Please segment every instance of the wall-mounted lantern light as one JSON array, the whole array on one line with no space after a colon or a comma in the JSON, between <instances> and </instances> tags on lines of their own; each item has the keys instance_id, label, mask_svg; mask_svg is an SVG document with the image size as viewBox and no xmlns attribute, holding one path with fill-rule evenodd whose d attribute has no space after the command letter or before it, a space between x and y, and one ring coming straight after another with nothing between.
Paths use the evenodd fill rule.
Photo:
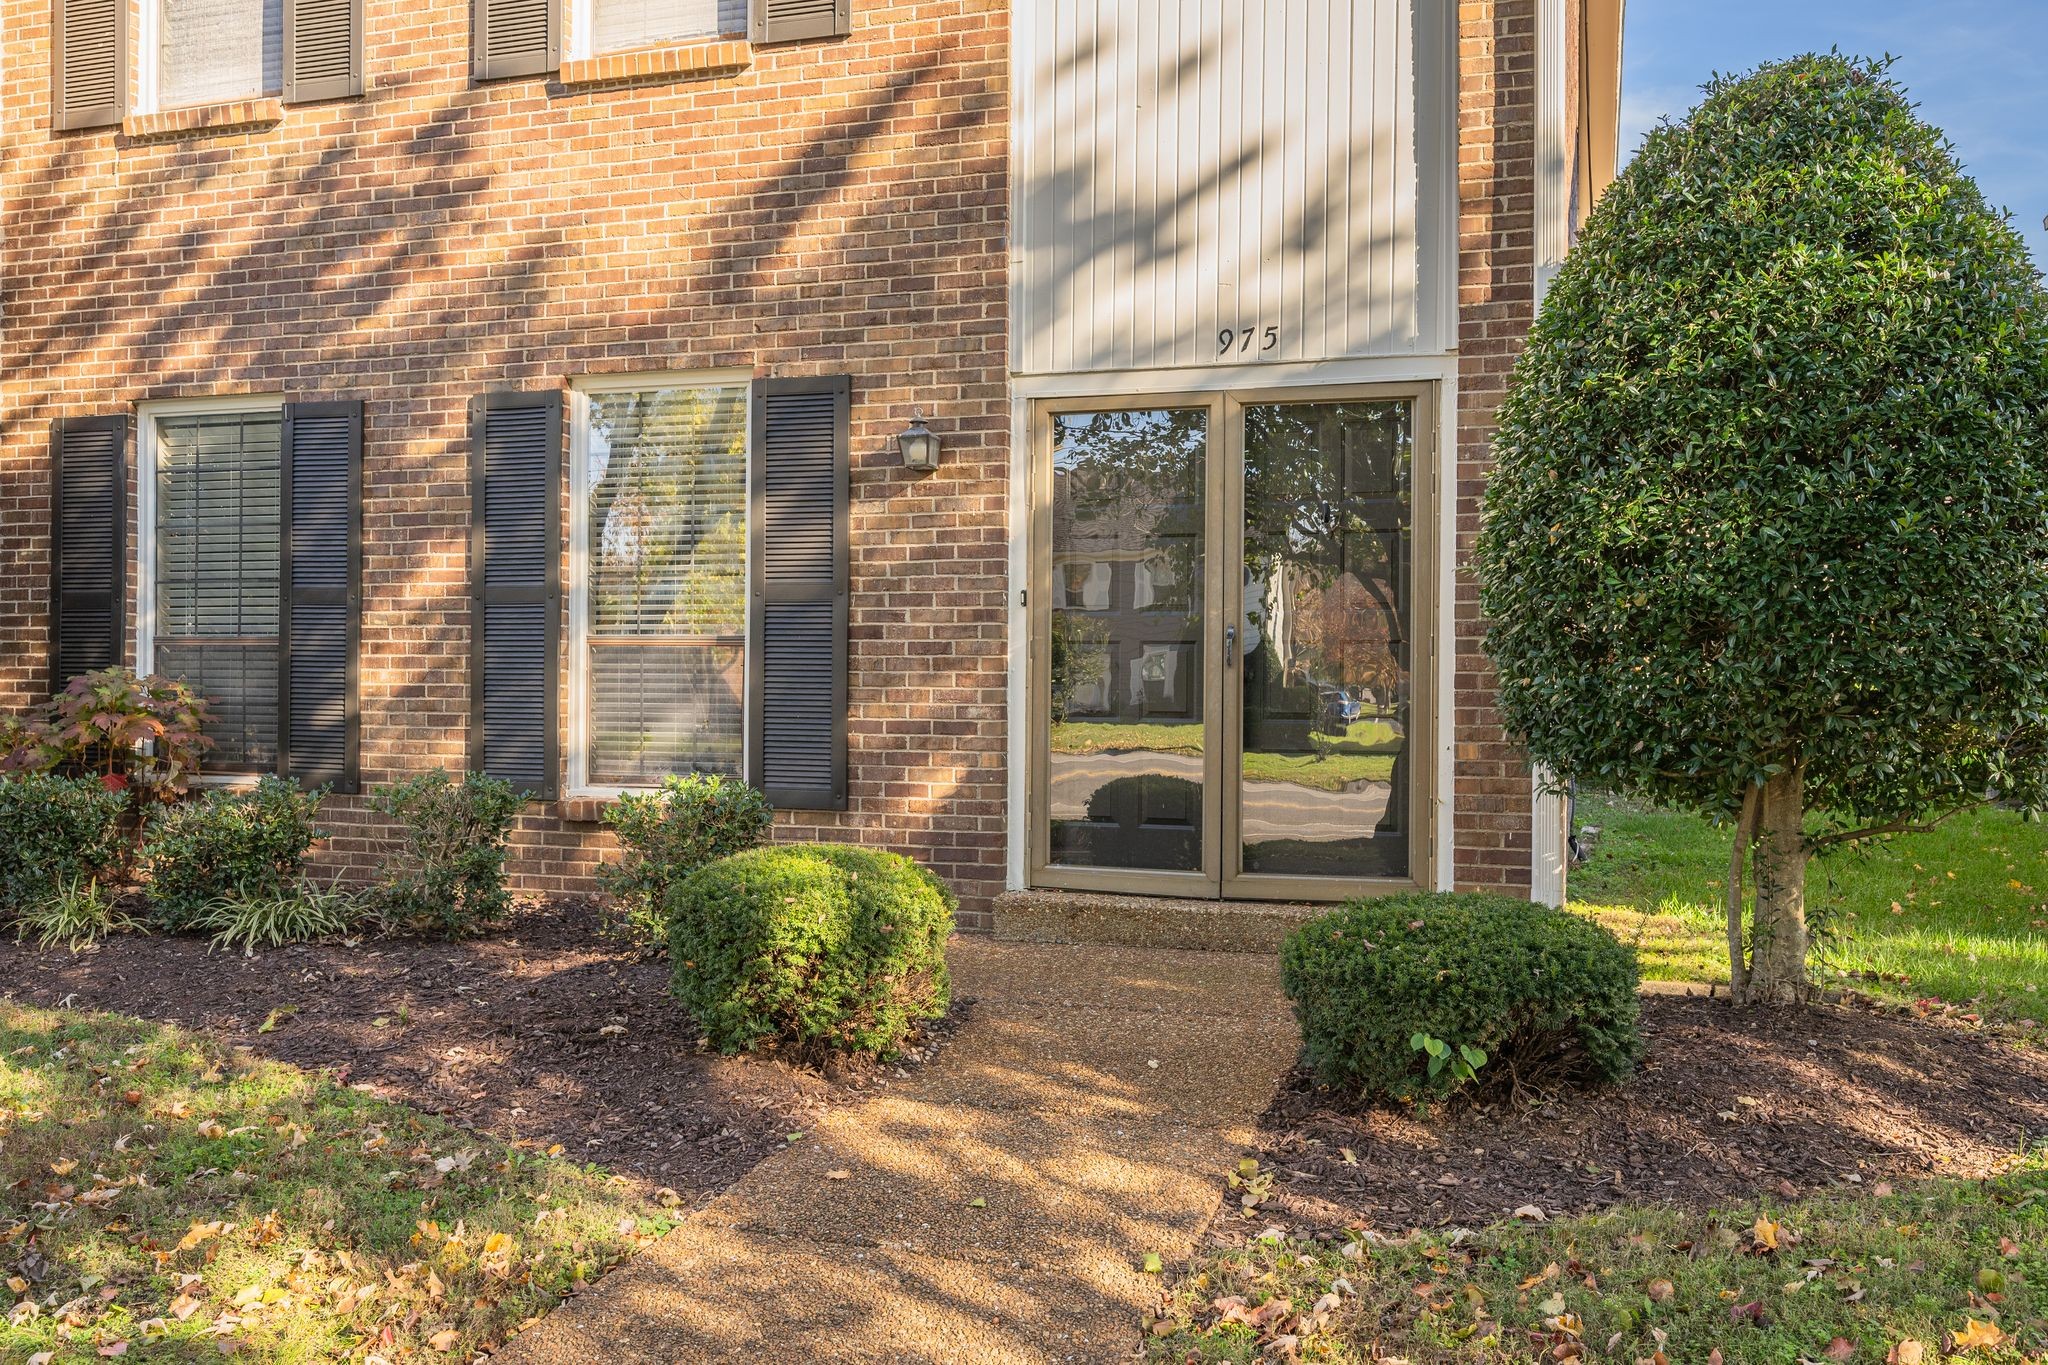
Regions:
<instances>
[{"instance_id":1,"label":"wall-mounted lantern light","mask_svg":"<svg viewBox=\"0 0 2048 1365\"><path fill-rule=\"evenodd\" d=\"M928 472L937 469L940 453L940 438L929 429L921 413L917 413L908 428L898 435L897 440L904 468L919 472Z\"/></svg>"}]
</instances>

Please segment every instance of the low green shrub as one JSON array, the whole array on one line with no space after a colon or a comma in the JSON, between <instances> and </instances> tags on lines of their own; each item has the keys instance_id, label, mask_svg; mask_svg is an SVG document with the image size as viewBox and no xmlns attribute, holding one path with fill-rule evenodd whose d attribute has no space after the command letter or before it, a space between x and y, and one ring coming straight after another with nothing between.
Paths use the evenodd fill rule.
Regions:
<instances>
[{"instance_id":1,"label":"low green shrub","mask_svg":"<svg viewBox=\"0 0 2048 1365\"><path fill-rule=\"evenodd\" d=\"M616 904L613 926L627 939L643 945L659 945L667 939L666 905L671 888L701 868L724 857L762 845L772 826L772 808L760 791L732 777L695 773L666 777L656 792L624 795L606 809L603 818L622 846L622 860L599 868L599 883Z\"/></svg>"},{"instance_id":2,"label":"low green shrub","mask_svg":"<svg viewBox=\"0 0 2048 1365\"><path fill-rule=\"evenodd\" d=\"M1354 901L1297 929L1282 947L1282 979L1302 1029L1305 1055L1321 1083L1371 1099L1436 1099L1468 1086L1545 1087L1571 1082L1615 1082L1629 1076L1639 1055L1636 955L1598 925L1562 911L1498 895L1417 893Z\"/></svg>"},{"instance_id":3,"label":"low green shrub","mask_svg":"<svg viewBox=\"0 0 2048 1365\"><path fill-rule=\"evenodd\" d=\"M957 902L949 887L910 858L877 850L824 844L768 847L741 852L703 868L672 889L667 901L674 992L721 1051L740 1052L773 1039L805 1051L834 1050L888 1058L899 1054L918 1021L943 1016L951 998L944 951Z\"/></svg>"},{"instance_id":4,"label":"low green shrub","mask_svg":"<svg viewBox=\"0 0 2048 1365\"><path fill-rule=\"evenodd\" d=\"M105 886L92 879L69 879L59 882L37 900L15 912L17 943L33 939L39 949L47 950L60 944L74 953L114 933L129 931L143 927Z\"/></svg>"},{"instance_id":5,"label":"low green shrub","mask_svg":"<svg viewBox=\"0 0 2048 1365\"><path fill-rule=\"evenodd\" d=\"M360 907L355 899L337 888L320 889L303 885L245 897L223 897L212 901L190 920L189 929L209 935L214 948L253 950L340 936L350 930L360 917Z\"/></svg>"},{"instance_id":6,"label":"low green shrub","mask_svg":"<svg viewBox=\"0 0 2048 1365\"><path fill-rule=\"evenodd\" d=\"M473 935L502 919L512 903L504 882L508 840L514 820L530 797L503 780L472 771L458 782L439 769L376 792L371 799L373 809L400 822L404 829L401 849L386 861L370 899L386 926L451 938Z\"/></svg>"},{"instance_id":7,"label":"low green shrub","mask_svg":"<svg viewBox=\"0 0 2048 1365\"><path fill-rule=\"evenodd\" d=\"M166 929L181 930L192 927L221 899L257 900L297 893L302 887L306 855L315 841L326 836L315 824L324 789L306 792L294 781L266 776L248 790L209 790L197 800L152 810L145 830L142 854L149 873L153 917Z\"/></svg>"},{"instance_id":8,"label":"low green shrub","mask_svg":"<svg viewBox=\"0 0 2048 1365\"><path fill-rule=\"evenodd\" d=\"M95 778L24 772L0 782L0 910L22 915L66 885L101 882L121 866L127 847L125 794Z\"/></svg>"}]
</instances>

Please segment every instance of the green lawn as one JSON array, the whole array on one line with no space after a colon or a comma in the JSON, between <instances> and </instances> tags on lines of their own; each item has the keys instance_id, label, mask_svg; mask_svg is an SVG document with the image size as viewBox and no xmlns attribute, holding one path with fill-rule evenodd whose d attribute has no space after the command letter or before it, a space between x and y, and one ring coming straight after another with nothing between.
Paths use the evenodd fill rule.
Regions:
<instances>
[{"instance_id":1,"label":"green lawn","mask_svg":"<svg viewBox=\"0 0 2048 1365\"><path fill-rule=\"evenodd\" d=\"M1353 781L1390 781L1395 756L1404 742L1392 726L1377 720L1360 720L1349 725L1343 738L1315 736L1316 750L1308 753L1252 753L1243 760L1246 781L1291 783L1335 792ZM1074 721L1051 726L1051 748L1056 753L1079 754L1138 751L1199 756L1203 751L1205 727L1200 724L1090 722Z\"/></svg>"},{"instance_id":2,"label":"green lawn","mask_svg":"<svg viewBox=\"0 0 2048 1365\"><path fill-rule=\"evenodd\" d=\"M1840 851L1812 863L1808 885L1809 912L1823 928L1818 955L1821 979L1897 1000L1929 998L1979 1008L1991 1017L2038 1021L2048 1017L2041 992L2048 987L2048 825L1997 809L1957 817L1933 832ZM1726 982L1724 892L1732 833L1689 814L1655 810L1581 793L1576 823L1601 827L1592 861L1570 874L1571 907L1594 917L1640 949L1648 978Z\"/></svg>"},{"instance_id":3,"label":"green lawn","mask_svg":"<svg viewBox=\"0 0 2048 1365\"><path fill-rule=\"evenodd\" d=\"M1638 1208L1540 1226L1504 1225L1455 1242L1436 1232L1397 1242L1334 1244L1274 1239L1213 1259L1174 1286L1168 1311L1154 1323L1148 1357L1156 1362L1269 1360L1473 1362L1572 1360L1703 1362L1933 1364L1947 1354L1984 1365L2039 1361L2048 1350L2048 1162L2038 1153L1999 1179L1981 1183L1936 1181L1901 1190L1748 1206L1713 1215ZM1300 1337L1298 1357L1263 1354L1283 1334Z\"/></svg>"},{"instance_id":4,"label":"green lawn","mask_svg":"<svg viewBox=\"0 0 2048 1365\"><path fill-rule=\"evenodd\" d=\"M337 1359L467 1360L669 1227L669 1218L618 1180L539 1151L509 1147L296 1068L235 1055L185 1032L126 1017L28 1009L0 999L0 1264L12 1309L0 1321L0 1360L13 1365L51 1353L53 1362L245 1360L295 1362Z\"/></svg>"}]
</instances>

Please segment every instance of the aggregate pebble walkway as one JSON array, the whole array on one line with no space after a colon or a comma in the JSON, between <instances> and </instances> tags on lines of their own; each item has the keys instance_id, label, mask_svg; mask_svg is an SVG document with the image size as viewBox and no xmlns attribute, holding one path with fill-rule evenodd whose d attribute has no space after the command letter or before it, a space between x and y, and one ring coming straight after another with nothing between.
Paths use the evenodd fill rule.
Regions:
<instances>
[{"instance_id":1,"label":"aggregate pebble walkway","mask_svg":"<svg viewBox=\"0 0 2048 1365\"><path fill-rule=\"evenodd\" d=\"M494 1365L720 1361L799 1362L1098 1362L1128 1358L1161 1282L1140 1270L1149 1252L1170 1266L1187 1258L1218 1211L1221 1177L1237 1160L1298 1046L1271 956L1015 944L961 938L951 946L955 994L975 1001L968 1021L934 1061L882 1098L830 1113L813 1132L767 1160L675 1232L521 1334L493 1357Z\"/></svg>"}]
</instances>

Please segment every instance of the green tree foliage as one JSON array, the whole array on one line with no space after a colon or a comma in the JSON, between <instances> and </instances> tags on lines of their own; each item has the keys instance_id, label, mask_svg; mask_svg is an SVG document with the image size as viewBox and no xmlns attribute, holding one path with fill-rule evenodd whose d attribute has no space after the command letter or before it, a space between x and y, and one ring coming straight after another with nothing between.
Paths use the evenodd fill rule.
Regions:
<instances>
[{"instance_id":1,"label":"green tree foliage","mask_svg":"<svg viewBox=\"0 0 2048 1365\"><path fill-rule=\"evenodd\" d=\"M1740 820L1731 877L1731 940L1738 987L1756 998L1789 999L1804 989L1806 858L1825 847L1923 821L1993 794L2030 804L2042 796L2048 679L2048 300L2017 232L1983 198L1881 63L1811 54L1713 82L1687 119L1657 128L1596 209L1548 295L1503 407L1476 561L1506 722L1555 773ZM1758 907L1746 945L1740 922L1742 855L1755 845Z\"/></svg>"}]
</instances>

